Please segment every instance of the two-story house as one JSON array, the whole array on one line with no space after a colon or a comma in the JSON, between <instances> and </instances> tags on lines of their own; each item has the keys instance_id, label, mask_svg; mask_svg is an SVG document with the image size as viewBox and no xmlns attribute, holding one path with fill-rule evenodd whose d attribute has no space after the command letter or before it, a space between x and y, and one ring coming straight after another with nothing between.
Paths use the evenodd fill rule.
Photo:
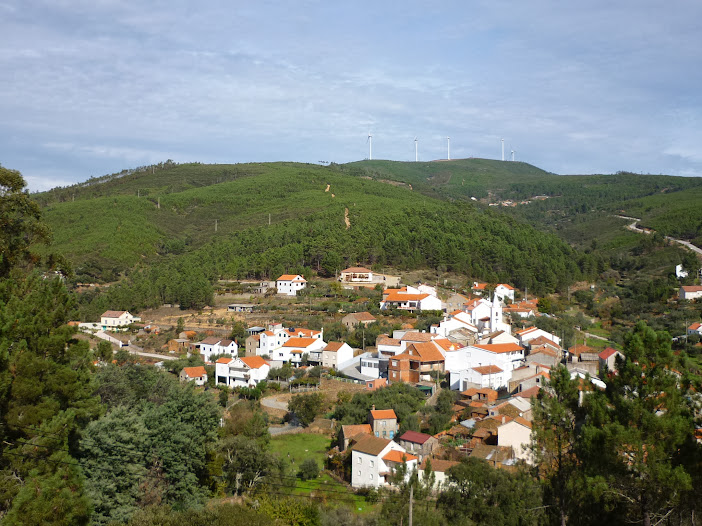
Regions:
<instances>
[{"instance_id":1,"label":"two-story house","mask_svg":"<svg viewBox=\"0 0 702 526\"><path fill-rule=\"evenodd\" d=\"M396 436L398 429L397 417L393 409L376 410L374 404L369 414L369 423L375 437L386 438L392 439Z\"/></svg>"},{"instance_id":2,"label":"two-story house","mask_svg":"<svg viewBox=\"0 0 702 526\"><path fill-rule=\"evenodd\" d=\"M238 346L235 341L218 337L208 337L195 345L204 361L209 362L211 357L224 354L232 356L236 356L238 353Z\"/></svg>"},{"instance_id":3,"label":"two-story house","mask_svg":"<svg viewBox=\"0 0 702 526\"><path fill-rule=\"evenodd\" d=\"M405 462L407 469L407 478L417 466L417 457L406 452L403 447L391 440L370 435L360 438L351 448L352 453L351 462L351 482L353 488L366 487L372 487L376 488L388 485L390 477L397 468Z\"/></svg>"},{"instance_id":4,"label":"two-story house","mask_svg":"<svg viewBox=\"0 0 702 526\"><path fill-rule=\"evenodd\" d=\"M223 384L230 387L256 387L259 383L267 378L270 368L269 363L259 356L249 356L251 357L231 358L225 357L218 359L215 365L216 371L215 384Z\"/></svg>"},{"instance_id":5,"label":"two-story house","mask_svg":"<svg viewBox=\"0 0 702 526\"><path fill-rule=\"evenodd\" d=\"M305 288L307 281L300 275L281 275L276 281L277 293L290 296L296 296L297 292Z\"/></svg>"},{"instance_id":6,"label":"two-story house","mask_svg":"<svg viewBox=\"0 0 702 526\"><path fill-rule=\"evenodd\" d=\"M141 318L132 316L128 311L112 311L108 310L101 315L101 327L103 331L112 331L114 332L126 330L130 324L141 321Z\"/></svg>"}]
</instances>

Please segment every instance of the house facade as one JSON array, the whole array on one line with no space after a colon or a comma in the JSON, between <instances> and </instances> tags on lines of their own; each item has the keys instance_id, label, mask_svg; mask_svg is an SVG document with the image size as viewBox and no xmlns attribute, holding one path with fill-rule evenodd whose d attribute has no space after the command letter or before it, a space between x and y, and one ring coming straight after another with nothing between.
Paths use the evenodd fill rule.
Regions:
<instances>
[{"instance_id":1,"label":"house facade","mask_svg":"<svg viewBox=\"0 0 702 526\"><path fill-rule=\"evenodd\" d=\"M342 318L341 322L350 330L354 329L359 325L368 325L378 320L373 315L368 312L360 312L356 313L352 313L348 314Z\"/></svg>"},{"instance_id":2,"label":"house facade","mask_svg":"<svg viewBox=\"0 0 702 526\"><path fill-rule=\"evenodd\" d=\"M376 410L374 405L369 413L369 423L375 437L386 438L393 439L396 435L398 430L397 417L393 409Z\"/></svg>"},{"instance_id":3,"label":"house facade","mask_svg":"<svg viewBox=\"0 0 702 526\"><path fill-rule=\"evenodd\" d=\"M249 356L251 357L231 358L225 357L218 359L215 365L216 371L215 381L216 385L223 384L229 387L255 387L262 381L266 379L270 370L269 364L262 358L258 356Z\"/></svg>"},{"instance_id":4,"label":"house facade","mask_svg":"<svg viewBox=\"0 0 702 526\"><path fill-rule=\"evenodd\" d=\"M438 439L431 435L413 431L406 431L396 440L407 452L417 456L419 461L422 462L424 458L429 457L438 445Z\"/></svg>"},{"instance_id":5,"label":"house facade","mask_svg":"<svg viewBox=\"0 0 702 526\"><path fill-rule=\"evenodd\" d=\"M354 353L353 348L344 342L329 342L321 351L321 366L328 368L337 369L339 364L342 364L352 359Z\"/></svg>"},{"instance_id":6,"label":"house facade","mask_svg":"<svg viewBox=\"0 0 702 526\"><path fill-rule=\"evenodd\" d=\"M373 272L367 268L361 267L351 267L341 271L339 280L343 283L369 283L373 282Z\"/></svg>"},{"instance_id":7,"label":"house facade","mask_svg":"<svg viewBox=\"0 0 702 526\"><path fill-rule=\"evenodd\" d=\"M101 316L101 326L103 331L112 331L114 332L127 330L127 327L132 323L141 321L141 318L132 316L128 311L106 311Z\"/></svg>"},{"instance_id":8,"label":"house facade","mask_svg":"<svg viewBox=\"0 0 702 526\"><path fill-rule=\"evenodd\" d=\"M446 353L445 370L450 373L450 389L462 391L467 389L468 369L493 365L502 370L504 381L510 382L512 371L523 364L525 356L524 348L517 344L501 344L473 345L458 350Z\"/></svg>"},{"instance_id":9,"label":"house facade","mask_svg":"<svg viewBox=\"0 0 702 526\"><path fill-rule=\"evenodd\" d=\"M404 462L407 466L407 478L417 466L417 457L408 453L398 444L394 441L373 436L368 436L360 439L352 446L351 469L351 483L353 488L368 487L378 488L389 484L389 478L396 469Z\"/></svg>"},{"instance_id":10,"label":"house facade","mask_svg":"<svg viewBox=\"0 0 702 526\"><path fill-rule=\"evenodd\" d=\"M498 426L498 446L505 447L511 447L514 453L514 457L531 464L533 461L531 450L530 450L532 423L521 417L517 417Z\"/></svg>"},{"instance_id":11,"label":"house facade","mask_svg":"<svg viewBox=\"0 0 702 526\"><path fill-rule=\"evenodd\" d=\"M281 275L276 281L277 293L290 296L296 296L298 291L305 288L307 281L300 275Z\"/></svg>"},{"instance_id":12,"label":"house facade","mask_svg":"<svg viewBox=\"0 0 702 526\"><path fill-rule=\"evenodd\" d=\"M191 381L200 386L204 385L207 381L207 374L205 368L201 366L197 367L187 367L182 370L179 376L181 382Z\"/></svg>"},{"instance_id":13,"label":"house facade","mask_svg":"<svg viewBox=\"0 0 702 526\"><path fill-rule=\"evenodd\" d=\"M218 338L220 337L208 337L195 345L204 361L209 362L211 357L217 355L226 354L232 356L236 356L238 353L238 345L233 340Z\"/></svg>"},{"instance_id":14,"label":"house facade","mask_svg":"<svg viewBox=\"0 0 702 526\"><path fill-rule=\"evenodd\" d=\"M679 290L679 298L685 300L693 300L697 299L702 298L702 286L681 286Z\"/></svg>"},{"instance_id":15,"label":"house facade","mask_svg":"<svg viewBox=\"0 0 702 526\"><path fill-rule=\"evenodd\" d=\"M383 298L380 303L380 310L386 310L392 307L410 312L432 310L443 310L443 304L439 298L427 292L423 292L414 287L409 286L398 289L387 289L383 291Z\"/></svg>"}]
</instances>

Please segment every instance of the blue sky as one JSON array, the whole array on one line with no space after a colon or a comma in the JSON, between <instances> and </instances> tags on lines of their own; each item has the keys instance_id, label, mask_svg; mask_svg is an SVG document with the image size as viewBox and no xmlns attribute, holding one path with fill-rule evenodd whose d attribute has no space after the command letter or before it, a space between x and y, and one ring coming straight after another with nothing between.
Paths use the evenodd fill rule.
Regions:
<instances>
[{"instance_id":1,"label":"blue sky","mask_svg":"<svg viewBox=\"0 0 702 526\"><path fill-rule=\"evenodd\" d=\"M0 0L0 164L21 171L34 191L169 159L180 162L321 161L348 162L368 157L367 134L373 132L373 158L414 161L414 137L418 136L420 161L446 158L446 136L451 136L451 157L500 158L500 139L504 137L506 154L559 174L612 173L621 170L691 176L702 176L702 33L696 29L702 17L702 3L697 0L635 0L564 2L537 0L404 2L239 1Z\"/></svg>"}]
</instances>

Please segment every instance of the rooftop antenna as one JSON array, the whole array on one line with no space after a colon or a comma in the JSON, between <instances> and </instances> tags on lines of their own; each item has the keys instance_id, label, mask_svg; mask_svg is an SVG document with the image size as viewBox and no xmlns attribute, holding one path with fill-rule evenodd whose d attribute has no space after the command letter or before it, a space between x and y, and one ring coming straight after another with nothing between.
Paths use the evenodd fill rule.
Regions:
<instances>
[{"instance_id":1,"label":"rooftop antenna","mask_svg":"<svg viewBox=\"0 0 702 526\"><path fill-rule=\"evenodd\" d=\"M415 162L419 161L418 160L418 140L416 136L415 136L414 140L415 146Z\"/></svg>"},{"instance_id":2,"label":"rooftop antenna","mask_svg":"<svg viewBox=\"0 0 702 526\"><path fill-rule=\"evenodd\" d=\"M450 160L450 138L451 137L447 136L447 160Z\"/></svg>"},{"instance_id":3,"label":"rooftop antenna","mask_svg":"<svg viewBox=\"0 0 702 526\"><path fill-rule=\"evenodd\" d=\"M505 159L504 152L504 139L501 139L502 153L502 161L506 160Z\"/></svg>"},{"instance_id":4,"label":"rooftop antenna","mask_svg":"<svg viewBox=\"0 0 702 526\"><path fill-rule=\"evenodd\" d=\"M369 160L372 160L372 135L370 131L368 133L367 143L369 144Z\"/></svg>"}]
</instances>

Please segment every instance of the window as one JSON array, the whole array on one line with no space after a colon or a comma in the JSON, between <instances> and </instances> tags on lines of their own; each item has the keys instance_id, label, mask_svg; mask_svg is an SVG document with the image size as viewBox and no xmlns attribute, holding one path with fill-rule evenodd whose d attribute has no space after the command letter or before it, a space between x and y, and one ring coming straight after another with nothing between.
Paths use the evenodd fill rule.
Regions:
<instances>
[{"instance_id":1,"label":"window","mask_svg":"<svg viewBox=\"0 0 702 526\"><path fill-rule=\"evenodd\" d=\"M374 461L372 460L370 460L370 467L374 467Z\"/></svg>"},{"instance_id":2,"label":"window","mask_svg":"<svg viewBox=\"0 0 702 526\"><path fill-rule=\"evenodd\" d=\"M391 430L389 433L389 437L392 439L394 436L394 431Z\"/></svg>"},{"instance_id":3,"label":"window","mask_svg":"<svg viewBox=\"0 0 702 526\"><path fill-rule=\"evenodd\" d=\"M362 462L362 459L359 455L357 462L359 464L363 463Z\"/></svg>"},{"instance_id":4,"label":"window","mask_svg":"<svg viewBox=\"0 0 702 526\"><path fill-rule=\"evenodd\" d=\"M377 430L375 433L376 437L379 437L379 433Z\"/></svg>"},{"instance_id":5,"label":"window","mask_svg":"<svg viewBox=\"0 0 702 526\"><path fill-rule=\"evenodd\" d=\"M369 480L373 480L373 474L371 474L373 473L369 474Z\"/></svg>"},{"instance_id":6,"label":"window","mask_svg":"<svg viewBox=\"0 0 702 526\"><path fill-rule=\"evenodd\" d=\"M361 470L358 470L357 474L359 475L357 476L361 476Z\"/></svg>"}]
</instances>

